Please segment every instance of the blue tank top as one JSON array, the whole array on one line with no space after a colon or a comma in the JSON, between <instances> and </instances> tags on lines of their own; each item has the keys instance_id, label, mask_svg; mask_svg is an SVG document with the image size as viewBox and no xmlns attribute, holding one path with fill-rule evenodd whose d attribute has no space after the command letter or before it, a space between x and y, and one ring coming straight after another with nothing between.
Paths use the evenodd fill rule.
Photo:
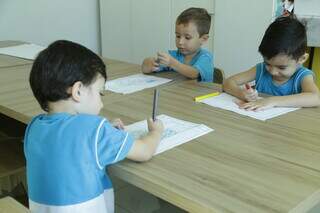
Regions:
<instances>
[{"instance_id":1,"label":"blue tank top","mask_svg":"<svg viewBox=\"0 0 320 213\"><path fill-rule=\"evenodd\" d=\"M277 96L282 96L296 94L301 93L302 89L301 88L301 83L305 76L310 75L314 75L312 71L302 66L300 66L297 70L291 77L288 81L280 85L275 84L272 79L272 75L267 71L265 63L259 63L256 67L256 89L258 92L272 95Z\"/></svg>"}]
</instances>

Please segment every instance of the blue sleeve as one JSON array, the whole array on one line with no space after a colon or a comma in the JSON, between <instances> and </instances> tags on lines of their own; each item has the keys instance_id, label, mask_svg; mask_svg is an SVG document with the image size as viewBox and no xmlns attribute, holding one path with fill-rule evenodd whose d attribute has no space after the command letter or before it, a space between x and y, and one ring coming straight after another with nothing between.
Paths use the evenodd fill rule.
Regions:
<instances>
[{"instance_id":1,"label":"blue sleeve","mask_svg":"<svg viewBox=\"0 0 320 213\"><path fill-rule=\"evenodd\" d=\"M196 62L193 65L194 68L198 70L200 77L200 81L209 82L213 82L213 71L214 67L213 62L213 56L210 54L203 54L201 55L200 55Z\"/></svg>"},{"instance_id":2,"label":"blue sleeve","mask_svg":"<svg viewBox=\"0 0 320 213\"><path fill-rule=\"evenodd\" d=\"M117 162L122 160L126 157L130 150L134 142L133 137L126 132L113 127L110 123L105 120L103 120L100 124L97 131L95 140L96 160L99 168L102 169L106 166Z\"/></svg>"}]
</instances>

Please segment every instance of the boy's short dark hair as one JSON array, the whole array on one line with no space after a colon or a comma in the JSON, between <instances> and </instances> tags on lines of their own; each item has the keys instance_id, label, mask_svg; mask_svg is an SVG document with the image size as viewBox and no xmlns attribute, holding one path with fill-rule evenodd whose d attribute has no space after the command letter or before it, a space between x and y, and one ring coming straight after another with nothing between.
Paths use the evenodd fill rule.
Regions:
<instances>
[{"instance_id":1,"label":"boy's short dark hair","mask_svg":"<svg viewBox=\"0 0 320 213\"><path fill-rule=\"evenodd\" d=\"M265 33L261 43L259 47L259 51L264 58L270 59L275 56L279 54L284 54L289 56L296 60L297 60L306 52L307 42L306 28L295 16L291 16L289 17L283 17L277 18L274 22L270 24Z\"/></svg>"},{"instance_id":2,"label":"boy's short dark hair","mask_svg":"<svg viewBox=\"0 0 320 213\"><path fill-rule=\"evenodd\" d=\"M183 11L177 18L176 24L187 24L191 22L193 22L197 27L198 32L200 36L200 37L204 35L209 33L211 22L211 17L208 13L206 9L202 8L193 8L193 7Z\"/></svg>"},{"instance_id":3,"label":"boy's short dark hair","mask_svg":"<svg viewBox=\"0 0 320 213\"><path fill-rule=\"evenodd\" d=\"M85 85L91 85L100 73L107 80L106 70L106 66L100 57L87 48L79 44L70 41L62 40L58 40L49 45L46 49L40 52L33 64L29 78L30 85L34 95L43 110L48 111L48 102L55 102L61 100L67 99L72 95L67 92L68 88L72 87L75 82L80 81Z\"/></svg>"}]
</instances>

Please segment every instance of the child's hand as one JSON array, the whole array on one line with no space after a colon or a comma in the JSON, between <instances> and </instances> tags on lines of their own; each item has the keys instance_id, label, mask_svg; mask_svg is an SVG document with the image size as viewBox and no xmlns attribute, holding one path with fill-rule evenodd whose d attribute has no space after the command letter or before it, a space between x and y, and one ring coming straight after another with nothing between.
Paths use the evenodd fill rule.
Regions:
<instances>
[{"instance_id":1,"label":"child's hand","mask_svg":"<svg viewBox=\"0 0 320 213\"><path fill-rule=\"evenodd\" d=\"M122 121L118 118L116 119L112 122L112 126L116 127L115 128L123 130L124 129L124 125Z\"/></svg>"},{"instance_id":2,"label":"child's hand","mask_svg":"<svg viewBox=\"0 0 320 213\"><path fill-rule=\"evenodd\" d=\"M152 64L153 62L151 70L154 72L159 71L160 67L159 60L157 58L153 58Z\"/></svg>"},{"instance_id":3,"label":"child's hand","mask_svg":"<svg viewBox=\"0 0 320 213\"><path fill-rule=\"evenodd\" d=\"M267 98L265 98L259 99L255 101L249 102L237 102L239 108L244 109L250 111L260 111L268 109L273 107L276 106L276 102L275 104L271 97Z\"/></svg>"},{"instance_id":4,"label":"child's hand","mask_svg":"<svg viewBox=\"0 0 320 213\"><path fill-rule=\"evenodd\" d=\"M164 53L158 52L158 63L161 65L168 66L170 67L172 63L173 58L172 57L172 56L166 53Z\"/></svg>"},{"instance_id":5,"label":"child's hand","mask_svg":"<svg viewBox=\"0 0 320 213\"><path fill-rule=\"evenodd\" d=\"M163 124L161 120L157 119L154 122L150 117L148 120L147 118L148 128L150 132L157 132L161 134L162 134L162 133L164 129L164 128Z\"/></svg>"},{"instance_id":6,"label":"child's hand","mask_svg":"<svg viewBox=\"0 0 320 213\"><path fill-rule=\"evenodd\" d=\"M243 95L246 101L250 102L255 101L259 100L258 99L258 94L257 90L253 89L247 82L245 85L245 87L243 91Z\"/></svg>"}]
</instances>

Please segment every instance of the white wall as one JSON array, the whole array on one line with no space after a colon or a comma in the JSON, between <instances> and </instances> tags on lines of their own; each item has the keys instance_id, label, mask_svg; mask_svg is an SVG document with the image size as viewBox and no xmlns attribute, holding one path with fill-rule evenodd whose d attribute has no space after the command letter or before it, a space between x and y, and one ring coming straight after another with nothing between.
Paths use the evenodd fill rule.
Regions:
<instances>
[{"instance_id":1,"label":"white wall","mask_svg":"<svg viewBox=\"0 0 320 213\"><path fill-rule=\"evenodd\" d=\"M82 44L94 51L98 53L100 52L100 37L98 0L0 0L0 40L21 40L43 45L47 45L55 40L62 39L71 40Z\"/></svg>"},{"instance_id":2,"label":"white wall","mask_svg":"<svg viewBox=\"0 0 320 213\"><path fill-rule=\"evenodd\" d=\"M296 0L294 4L295 4L295 6L294 13L298 15L299 16L305 16L303 15L311 16L315 16L319 17L320 15L320 1L318 0Z\"/></svg>"},{"instance_id":3,"label":"white wall","mask_svg":"<svg viewBox=\"0 0 320 213\"><path fill-rule=\"evenodd\" d=\"M295 3L294 13L302 20L306 23L307 32L308 46L315 47L320 47L320 0L296 0Z\"/></svg>"},{"instance_id":4,"label":"white wall","mask_svg":"<svg viewBox=\"0 0 320 213\"><path fill-rule=\"evenodd\" d=\"M216 0L215 4L214 42L214 46L215 66L224 70L227 77L234 74L248 69L255 65L256 63L261 62L262 58L258 52L258 47L260 43L267 26L271 23L273 12L273 0L243 0L239 1L227 0Z\"/></svg>"},{"instance_id":5,"label":"white wall","mask_svg":"<svg viewBox=\"0 0 320 213\"><path fill-rule=\"evenodd\" d=\"M99 1L93 0L0 0L0 40L20 40L27 41L43 45L47 45L53 41L59 39L66 39L81 43L96 52L100 53ZM239 1L227 0L215 0L213 37L214 43L215 66L223 69L228 76L249 68L262 59L257 50L261 39L265 30L272 18L273 0L243 0ZM110 27L116 29L114 25ZM110 22L116 22L114 19ZM156 30L156 28L150 30Z\"/></svg>"}]
</instances>

